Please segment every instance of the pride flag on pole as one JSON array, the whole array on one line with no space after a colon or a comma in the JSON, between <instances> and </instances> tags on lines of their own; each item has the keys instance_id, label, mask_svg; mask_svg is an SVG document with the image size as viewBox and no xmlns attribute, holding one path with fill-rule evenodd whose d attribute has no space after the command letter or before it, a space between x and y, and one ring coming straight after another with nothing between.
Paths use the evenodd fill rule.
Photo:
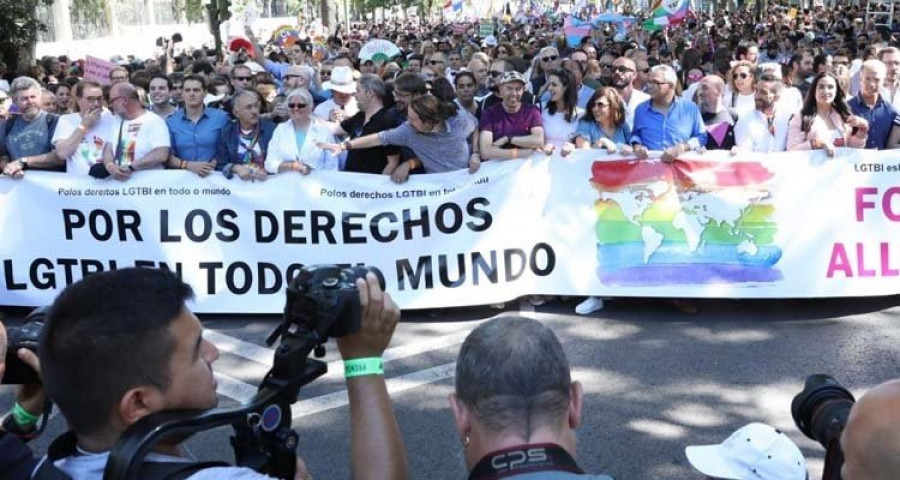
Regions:
<instances>
[{"instance_id":1,"label":"pride flag on pole","mask_svg":"<svg viewBox=\"0 0 900 480\"><path fill-rule=\"evenodd\" d=\"M653 5L651 17L643 23L643 27L648 30L659 30L669 25L673 25L683 21L689 10L689 0L656 0Z\"/></svg>"}]
</instances>

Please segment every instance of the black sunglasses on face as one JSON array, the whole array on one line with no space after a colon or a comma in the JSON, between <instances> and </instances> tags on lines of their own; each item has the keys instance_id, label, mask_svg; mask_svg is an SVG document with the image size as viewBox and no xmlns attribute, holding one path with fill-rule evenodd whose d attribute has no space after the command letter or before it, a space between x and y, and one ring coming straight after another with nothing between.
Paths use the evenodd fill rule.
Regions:
<instances>
[{"instance_id":1,"label":"black sunglasses on face","mask_svg":"<svg viewBox=\"0 0 900 480\"><path fill-rule=\"evenodd\" d=\"M556 61L559 57L555 55L550 56L542 57L541 61L546 62Z\"/></svg>"},{"instance_id":2,"label":"black sunglasses on face","mask_svg":"<svg viewBox=\"0 0 900 480\"><path fill-rule=\"evenodd\" d=\"M289 103L287 106L291 109L303 109L307 107L308 105L304 103Z\"/></svg>"}]
</instances>

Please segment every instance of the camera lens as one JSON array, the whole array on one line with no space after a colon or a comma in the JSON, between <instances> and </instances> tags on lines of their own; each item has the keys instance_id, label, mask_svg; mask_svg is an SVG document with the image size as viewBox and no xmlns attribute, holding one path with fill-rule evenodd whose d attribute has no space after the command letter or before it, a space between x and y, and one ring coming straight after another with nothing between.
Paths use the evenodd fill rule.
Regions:
<instances>
[{"instance_id":1,"label":"camera lens","mask_svg":"<svg viewBox=\"0 0 900 480\"><path fill-rule=\"evenodd\" d=\"M792 415L796 425L808 438L818 441L826 449L833 441L837 441L845 426L850 410L855 402L853 395L834 378L825 374L817 374L807 377L804 389L793 399L791 407Z\"/></svg>"}]
</instances>

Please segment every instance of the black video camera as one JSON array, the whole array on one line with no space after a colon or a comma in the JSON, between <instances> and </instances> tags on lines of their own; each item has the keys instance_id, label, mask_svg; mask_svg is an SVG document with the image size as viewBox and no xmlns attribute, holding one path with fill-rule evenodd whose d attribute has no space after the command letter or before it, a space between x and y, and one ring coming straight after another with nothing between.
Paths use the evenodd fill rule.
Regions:
<instances>
[{"instance_id":1,"label":"black video camera","mask_svg":"<svg viewBox=\"0 0 900 480\"><path fill-rule=\"evenodd\" d=\"M234 408L198 411L163 411L147 416L130 426L114 445L105 469L103 480L129 480L138 478L144 458L158 441L173 435L188 435L225 425L232 425L234 432L231 441L237 464L277 478L293 479L296 467L296 450L298 435L292 428L291 405L297 401L300 388L327 372L327 363L309 358L312 353L319 359L325 355L324 344L329 337L341 337L358 330L362 313L356 281L371 272L378 278L381 288L385 287L384 275L373 267L344 267L336 265L315 265L302 268L289 284L282 322L266 340L269 345L280 339L274 355L273 366L265 376L255 396L245 404Z\"/></svg>"},{"instance_id":2,"label":"black video camera","mask_svg":"<svg viewBox=\"0 0 900 480\"><path fill-rule=\"evenodd\" d=\"M7 327L7 350L5 360L6 370L2 380L2 384L16 384L25 385L41 383L36 371L19 359L17 353L19 349L24 348L37 352L39 340L47 314L48 307L41 307L34 310L27 316L23 325L19 327Z\"/></svg>"},{"instance_id":3,"label":"black video camera","mask_svg":"<svg viewBox=\"0 0 900 480\"><path fill-rule=\"evenodd\" d=\"M826 374L814 374L806 378L804 389L792 400L791 411L796 425L807 437L819 443L827 450L822 480L839 480L844 458L840 443L840 438L855 400L851 392L840 384L836 379Z\"/></svg>"}]
</instances>

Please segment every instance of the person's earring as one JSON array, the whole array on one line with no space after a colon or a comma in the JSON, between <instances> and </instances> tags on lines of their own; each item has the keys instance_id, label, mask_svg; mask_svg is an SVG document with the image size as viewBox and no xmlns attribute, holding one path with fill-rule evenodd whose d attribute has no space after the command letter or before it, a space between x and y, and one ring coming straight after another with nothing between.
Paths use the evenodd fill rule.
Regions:
<instances>
[{"instance_id":1,"label":"person's earring","mask_svg":"<svg viewBox=\"0 0 900 480\"><path fill-rule=\"evenodd\" d=\"M467 448L470 444L470 437L467 435L465 435L461 440L461 441L463 448Z\"/></svg>"}]
</instances>

